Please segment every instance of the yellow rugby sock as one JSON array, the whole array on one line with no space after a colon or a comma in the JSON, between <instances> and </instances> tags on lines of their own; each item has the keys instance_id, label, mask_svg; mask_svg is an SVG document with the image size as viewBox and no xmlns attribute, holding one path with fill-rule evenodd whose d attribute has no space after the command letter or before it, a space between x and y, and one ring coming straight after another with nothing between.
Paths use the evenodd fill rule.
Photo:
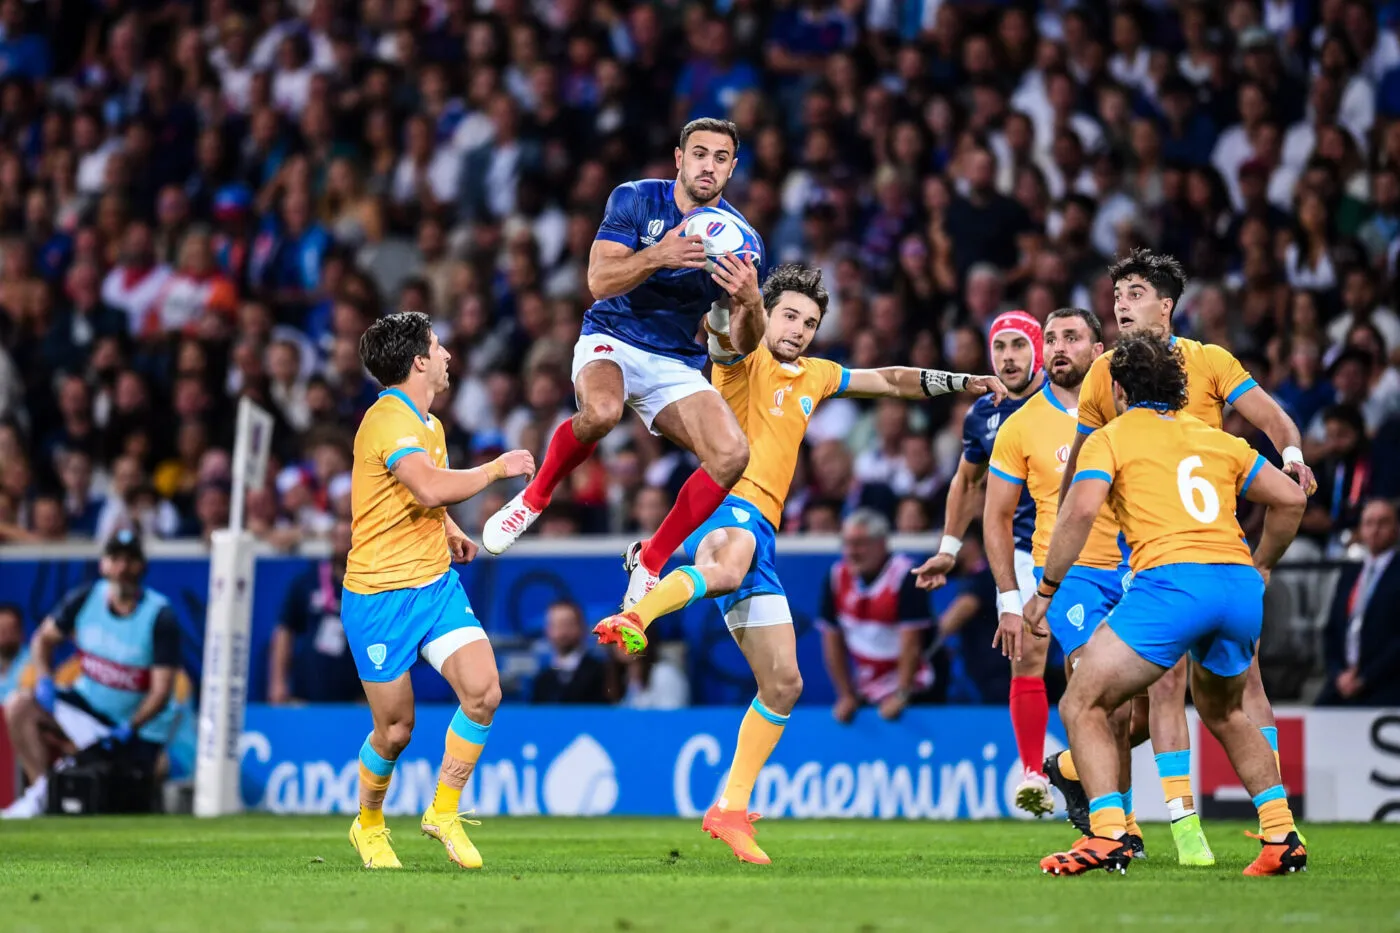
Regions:
<instances>
[{"instance_id":1,"label":"yellow rugby sock","mask_svg":"<svg viewBox=\"0 0 1400 933\"><path fill-rule=\"evenodd\" d=\"M1071 750L1067 749L1058 754L1058 765L1063 776L1070 781L1079 781L1079 776L1072 757Z\"/></svg>"},{"instance_id":2,"label":"yellow rugby sock","mask_svg":"<svg viewBox=\"0 0 1400 933\"><path fill-rule=\"evenodd\" d=\"M1282 785L1276 785L1255 796L1254 801L1258 812L1260 825L1260 835L1271 841L1280 841L1296 828L1295 822L1287 801Z\"/></svg>"},{"instance_id":3,"label":"yellow rugby sock","mask_svg":"<svg viewBox=\"0 0 1400 933\"><path fill-rule=\"evenodd\" d=\"M742 720L735 753L725 788L718 803L721 810L747 811L753 787L759 773L781 737L790 716L773 713L756 697Z\"/></svg>"},{"instance_id":4,"label":"yellow rugby sock","mask_svg":"<svg viewBox=\"0 0 1400 933\"><path fill-rule=\"evenodd\" d=\"M1126 819L1122 795L1118 793L1111 793L1090 800L1090 819L1091 835L1111 839L1119 838L1126 833Z\"/></svg>"},{"instance_id":5,"label":"yellow rugby sock","mask_svg":"<svg viewBox=\"0 0 1400 933\"><path fill-rule=\"evenodd\" d=\"M384 826L383 802L392 778L395 761L383 757L376 752L367 736L360 752L359 775L360 780L359 797L360 804L359 815L360 825L366 829Z\"/></svg>"},{"instance_id":6,"label":"yellow rugby sock","mask_svg":"<svg viewBox=\"0 0 1400 933\"><path fill-rule=\"evenodd\" d=\"M703 576L694 567L684 566L672 572L660 580L655 587L630 610L638 615L644 629L659 617L690 605L705 595L706 587Z\"/></svg>"},{"instance_id":7,"label":"yellow rugby sock","mask_svg":"<svg viewBox=\"0 0 1400 933\"><path fill-rule=\"evenodd\" d=\"M458 813L461 793L480 756L489 733L490 724L482 725L468 719L460 707L456 712L447 732L445 740L445 751L436 791L431 808L438 813Z\"/></svg>"}]
</instances>

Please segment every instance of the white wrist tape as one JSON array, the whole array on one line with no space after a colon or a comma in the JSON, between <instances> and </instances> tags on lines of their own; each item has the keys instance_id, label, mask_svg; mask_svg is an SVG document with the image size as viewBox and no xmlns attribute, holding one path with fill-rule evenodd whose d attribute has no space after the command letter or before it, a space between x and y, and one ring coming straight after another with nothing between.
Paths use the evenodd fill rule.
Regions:
<instances>
[{"instance_id":1,"label":"white wrist tape","mask_svg":"<svg viewBox=\"0 0 1400 933\"><path fill-rule=\"evenodd\" d=\"M960 539L950 535L945 534L942 539L939 550L939 554L948 554L956 557L961 549L963 543Z\"/></svg>"},{"instance_id":2,"label":"white wrist tape","mask_svg":"<svg viewBox=\"0 0 1400 933\"><path fill-rule=\"evenodd\" d=\"M968 374L950 373L944 371L924 369L920 371L921 388L924 394L929 397L952 393L965 391L972 377Z\"/></svg>"},{"instance_id":3,"label":"white wrist tape","mask_svg":"<svg viewBox=\"0 0 1400 933\"><path fill-rule=\"evenodd\" d=\"M1023 614L1023 601L1019 591L998 592L997 601L998 614L1012 614L1019 615Z\"/></svg>"},{"instance_id":4,"label":"white wrist tape","mask_svg":"<svg viewBox=\"0 0 1400 933\"><path fill-rule=\"evenodd\" d=\"M1282 451L1282 460L1285 465L1296 463L1301 464L1305 462L1301 450L1297 447L1293 446L1289 446Z\"/></svg>"}]
</instances>

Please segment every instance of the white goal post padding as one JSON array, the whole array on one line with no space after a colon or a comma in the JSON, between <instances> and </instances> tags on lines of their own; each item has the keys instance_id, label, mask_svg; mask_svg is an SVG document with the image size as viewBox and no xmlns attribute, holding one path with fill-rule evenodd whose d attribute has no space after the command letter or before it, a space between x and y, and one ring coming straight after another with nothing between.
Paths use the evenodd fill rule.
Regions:
<instances>
[{"instance_id":1,"label":"white goal post padding","mask_svg":"<svg viewBox=\"0 0 1400 933\"><path fill-rule=\"evenodd\" d=\"M213 532L196 754L194 812L201 818L242 812L238 748L243 729L249 671L255 538L243 529L245 491L263 487L272 433L272 416L245 397L239 404L235 441L230 527Z\"/></svg>"}]
</instances>

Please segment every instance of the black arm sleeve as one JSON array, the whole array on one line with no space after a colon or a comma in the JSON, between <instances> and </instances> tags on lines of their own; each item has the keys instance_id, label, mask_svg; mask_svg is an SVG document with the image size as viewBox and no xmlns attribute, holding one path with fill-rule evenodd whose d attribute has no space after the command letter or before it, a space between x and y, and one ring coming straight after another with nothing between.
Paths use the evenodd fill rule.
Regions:
<instances>
[{"instance_id":1,"label":"black arm sleeve","mask_svg":"<svg viewBox=\"0 0 1400 933\"><path fill-rule=\"evenodd\" d=\"M901 623L921 623L929 621L932 617L929 593L918 588L915 577L907 574L901 584L898 603L898 618Z\"/></svg>"},{"instance_id":2,"label":"black arm sleeve","mask_svg":"<svg viewBox=\"0 0 1400 933\"><path fill-rule=\"evenodd\" d=\"M181 667L181 633L179 623L173 611L168 605L160 610L155 622L152 635L153 641L153 666L162 667Z\"/></svg>"},{"instance_id":3,"label":"black arm sleeve","mask_svg":"<svg viewBox=\"0 0 1400 933\"><path fill-rule=\"evenodd\" d=\"M75 630L77 616L91 593L95 583L89 583L76 588L68 592L50 616L55 622L59 630L66 636L71 636Z\"/></svg>"}]
</instances>

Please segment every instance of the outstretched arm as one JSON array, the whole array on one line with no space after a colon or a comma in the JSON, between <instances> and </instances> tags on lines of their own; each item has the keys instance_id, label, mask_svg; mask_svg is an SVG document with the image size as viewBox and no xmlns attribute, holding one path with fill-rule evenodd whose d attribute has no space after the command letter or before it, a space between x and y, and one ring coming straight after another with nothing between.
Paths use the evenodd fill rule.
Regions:
<instances>
[{"instance_id":1,"label":"outstretched arm","mask_svg":"<svg viewBox=\"0 0 1400 933\"><path fill-rule=\"evenodd\" d=\"M965 391L976 396L992 393L995 402L999 403L1006 397L1006 389L999 379L993 376L948 373L944 371L895 366L875 369L850 370L850 380L843 395L847 397L887 397L915 399Z\"/></svg>"}]
</instances>

